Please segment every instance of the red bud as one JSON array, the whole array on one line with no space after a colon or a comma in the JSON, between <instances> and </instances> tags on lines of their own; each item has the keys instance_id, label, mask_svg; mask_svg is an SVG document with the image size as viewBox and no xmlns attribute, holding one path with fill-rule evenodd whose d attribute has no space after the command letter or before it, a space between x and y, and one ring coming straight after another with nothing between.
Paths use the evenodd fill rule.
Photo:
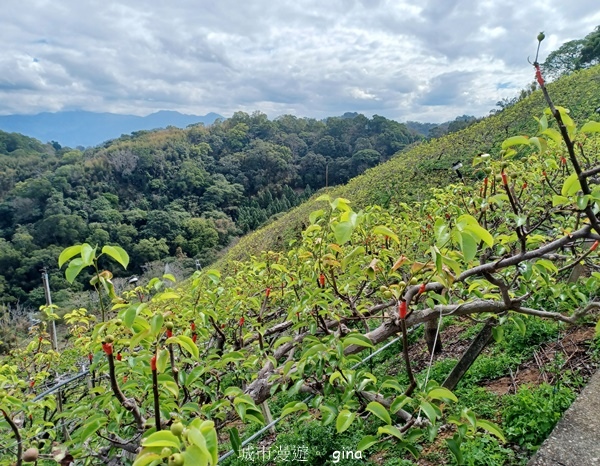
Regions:
<instances>
[{"instance_id":1,"label":"red bud","mask_svg":"<svg viewBox=\"0 0 600 466\"><path fill-rule=\"evenodd\" d=\"M399 315L399 316L401 319L405 319L407 312L407 304L405 300L401 300L398 305Z\"/></svg>"},{"instance_id":2,"label":"red bud","mask_svg":"<svg viewBox=\"0 0 600 466\"><path fill-rule=\"evenodd\" d=\"M506 173L504 172L501 173L501 174L503 185L508 185L508 178Z\"/></svg>"},{"instance_id":3,"label":"red bud","mask_svg":"<svg viewBox=\"0 0 600 466\"><path fill-rule=\"evenodd\" d=\"M421 294L425 293L426 289L426 285L424 282L422 285L421 283L419 290L419 294Z\"/></svg>"},{"instance_id":4,"label":"red bud","mask_svg":"<svg viewBox=\"0 0 600 466\"><path fill-rule=\"evenodd\" d=\"M116 356L117 361L121 361L122 360L122 356L120 352L118 352Z\"/></svg>"},{"instance_id":5,"label":"red bud","mask_svg":"<svg viewBox=\"0 0 600 466\"><path fill-rule=\"evenodd\" d=\"M35 380L31 380L29 384L30 388L33 388L35 384Z\"/></svg>"},{"instance_id":6,"label":"red bud","mask_svg":"<svg viewBox=\"0 0 600 466\"><path fill-rule=\"evenodd\" d=\"M565 157L563 156L561 156L561 163L562 165L566 165L567 161Z\"/></svg>"},{"instance_id":7,"label":"red bud","mask_svg":"<svg viewBox=\"0 0 600 466\"><path fill-rule=\"evenodd\" d=\"M127 375L124 375L123 378L123 383L126 383L128 379Z\"/></svg>"},{"instance_id":8,"label":"red bud","mask_svg":"<svg viewBox=\"0 0 600 466\"><path fill-rule=\"evenodd\" d=\"M268 298L269 297L271 292L271 288L269 287L267 287L265 291L265 296Z\"/></svg>"},{"instance_id":9,"label":"red bud","mask_svg":"<svg viewBox=\"0 0 600 466\"><path fill-rule=\"evenodd\" d=\"M191 330L194 331L195 331L196 327L196 324L193 322L191 322L190 325Z\"/></svg>"},{"instance_id":10,"label":"red bud","mask_svg":"<svg viewBox=\"0 0 600 466\"><path fill-rule=\"evenodd\" d=\"M102 348L106 355L112 355L113 353L113 347L112 343L102 343Z\"/></svg>"},{"instance_id":11,"label":"red bud","mask_svg":"<svg viewBox=\"0 0 600 466\"><path fill-rule=\"evenodd\" d=\"M39 336L38 341L41 342L43 341L43 337L41 336Z\"/></svg>"},{"instance_id":12,"label":"red bud","mask_svg":"<svg viewBox=\"0 0 600 466\"><path fill-rule=\"evenodd\" d=\"M171 338L173 334L172 331L173 330L168 329L167 328L166 333L167 338Z\"/></svg>"},{"instance_id":13,"label":"red bud","mask_svg":"<svg viewBox=\"0 0 600 466\"><path fill-rule=\"evenodd\" d=\"M325 276L322 272L319 276L319 282L320 288L324 288L325 286Z\"/></svg>"},{"instance_id":14,"label":"red bud","mask_svg":"<svg viewBox=\"0 0 600 466\"><path fill-rule=\"evenodd\" d=\"M592 252L596 250L599 244L599 242L597 239L592 245L590 248L590 252L591 250Z\"/></svg>"},{"instance_id":15,"label":"red bud","mask_svg":"<svg viewBox=\"0 0 600 466\"><path fill-rule=\"evenodd\" d=\"M92 362L93 358L93 357L92 353L89 353L88 355L88 359L90 363Z\"/></svg>"},{"instance_id":16,"label":"red bud","mask_svg":"<svg viewBox=\"0 0 600 466\"><path fill-rule=\"evenodd\" d=\"M522 189L526 189L528 185L526 181L522 186Z\"/></svg>"},{"instance_id":17,"label":"red bud","mask_svg":"<svg viewBox=\"0 0 600 466\"><path fill-rule=\"evenodd\" d=\"M239 320L239 326L243 326L245 321L244 317L242 316Z\"/></svg>"},{"instance_id":18,"label":"red bud","mask_svg":"<svg viewBox=\"0 0 600 466\"><path fill-rule=\"evenodd\" d=\"M157 370L156 361L156 355L155 355L151 358L150 363L151 371L153 371L153 372Z\"/></svg>"},{"instance_id":19,"label":"red bud","mask_svg":"<svg viewBox=\"0 0 600 466\"><path fill-rule=\"evenodd\" d=\"M197 334L195 333L193 333L192 336L192 340L195 344L197 339Z\"/></svg>"},{"instance_id":20,"label":"red bud","mask_svg":"<svg viewBox=\"0 0 600 466\"><path fill-rule=\"evenodd\" d=\"M545 83L543 78L541 72L540 68L538 64L535 65L535 69L536 71L535 73L536 79L541 88L542 87L543 87Z\"/></svg>"}]
</instances>

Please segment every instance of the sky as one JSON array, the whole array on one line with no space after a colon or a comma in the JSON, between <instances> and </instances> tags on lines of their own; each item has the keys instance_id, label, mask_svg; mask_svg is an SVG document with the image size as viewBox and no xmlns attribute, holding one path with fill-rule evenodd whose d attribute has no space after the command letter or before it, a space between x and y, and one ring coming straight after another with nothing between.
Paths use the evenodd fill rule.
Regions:
<instances>
[{"instance_id":1,"label":"sky","mask_svg":"<svg viewBox=\"0 0 600 466\"><path fill-rule=\"evenodd\" d=\"M375 114L401 121L443 122L462 114L485 116L502 98L515 96L535 77L527 59L535 55L537 33L546 31L539 61L566 41L582 38L600 24L600 2L596 0L307 0L126 0L2 0L0 19L0 115L80 110L145 115L162 109L198 115L215 112L227 117L238 111L262 111L272 118L283 114L319 118L357 112L370 116Z\"/></svg>"}]
</instances>

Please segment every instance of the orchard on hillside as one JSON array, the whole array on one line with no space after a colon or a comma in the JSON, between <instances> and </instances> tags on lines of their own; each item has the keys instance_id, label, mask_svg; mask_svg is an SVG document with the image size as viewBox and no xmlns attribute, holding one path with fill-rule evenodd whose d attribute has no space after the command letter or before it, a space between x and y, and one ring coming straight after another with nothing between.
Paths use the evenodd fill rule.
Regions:
<instances>
[{"instance_id":1,"label":"orchard on hillside","mask_svg":"<svg viewBox=\"0 0 600 466\"><path fill-rule=\"evenodd\" d=\"M377 419L376 428L355 447L364 451L379 442L392 440L416 456L416 440L435 436L441 424L457 424L456 434L445 442L459 460L462 442L482 430L504 439L498 426L468 408L459 416L447 417L444 408L458 400L453 393L432 379L420 384L412 375L407 336L408 329L424 323L443 344L444 334L436 335L442 320L450 316L469 316L476 321L493 321L495 337L500 340L507 325L524 331L532 316L573 323L600 307L598 258L600 195L600 123L589 121L577 127L567 109L552 104L540 74L538 78L550 108L538 118L538 134L507 138L497 152L475 155L469 172L475 183L465 182L434 190L428 200L409 205L371 206L355 212L347 199L320 196L322 208L313 212L300 238L285 252L268 251L250 261L235 263L227 276L214 269L196 273L190 281L178 286L170 275L116 297L111 288L111 273L98 268L98 258L105 254L126 268L128 253L110 245L101 249L85 244L68 248L60 255L70 281L89 266L94 270L92 281L102 299L102 318L80 308L63 316L71 334L70 345L60 351L52 349L46 325L57 316L52 308L46 309L46 321L34 330L30 344L13 352L0 365L0 464L21 464L24 453L35 447L40 457L61 463L75 457L83 464L125 464L214 465L218 463L219 439L228 438L237 452L240 448L239 422L265 424L261 405L273 397L312 394L310 402L291 401L282 408L282 416L316 417L341 433L369 419ZM356 365L373 349L397 335L404 337L397 359L411 382L402 385L396 377L377 378L368 368ZM36 401L35 395L58 374L78 371L82 361L89 363L89 381L66 389ZM584 272L575 280L565 280L582 263ZM437 342L428 341L431 352Z\"/></svg>"}]
</instances>

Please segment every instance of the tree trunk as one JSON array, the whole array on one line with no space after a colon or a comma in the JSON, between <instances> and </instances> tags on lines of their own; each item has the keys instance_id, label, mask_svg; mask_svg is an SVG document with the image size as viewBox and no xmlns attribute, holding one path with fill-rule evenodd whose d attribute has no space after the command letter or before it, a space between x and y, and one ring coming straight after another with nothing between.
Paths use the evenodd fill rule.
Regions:
<instances>
[{"instance_id":1,"label":"tree trunk","mask_svg":"<svg viewBox=\"0 0 600 466\"><path fill-rule=\"evenodd\" d=\"M436 342L436 335L438 324L439 317L434 319L426 321L424 325L425 325L425 338L428 348L429 354L439 354L442 352L441 333L437 338Z\"/></svg>"}]
</instances>

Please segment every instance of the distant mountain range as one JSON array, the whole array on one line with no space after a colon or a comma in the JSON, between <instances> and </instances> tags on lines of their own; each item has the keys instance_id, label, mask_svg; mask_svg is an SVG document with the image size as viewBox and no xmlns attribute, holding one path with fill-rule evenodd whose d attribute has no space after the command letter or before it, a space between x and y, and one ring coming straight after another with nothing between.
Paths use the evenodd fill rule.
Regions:
<instances>
[{"instance_id":1,"label":"distant mountain range","mask_svg":"<svg viewBox=\"0 0 600 466\"><path fill-rule=\"evenodd\" d=\"M212 112L203 116L183 114L175 111L160 111L143 117L132 115L126 115L107 113L98 113L83 111L67 111L54 113L47 112L34 115L14 115L0 116L0 130L20 133L38 139L43 142L55 141L62 145L74 148L80 146L86 147L99 145L105 141L116 138L135 131L157 129L172 126L184 128L191 124L199 123L210 124L222 116Z\"/></svg>"}]
</instances>

